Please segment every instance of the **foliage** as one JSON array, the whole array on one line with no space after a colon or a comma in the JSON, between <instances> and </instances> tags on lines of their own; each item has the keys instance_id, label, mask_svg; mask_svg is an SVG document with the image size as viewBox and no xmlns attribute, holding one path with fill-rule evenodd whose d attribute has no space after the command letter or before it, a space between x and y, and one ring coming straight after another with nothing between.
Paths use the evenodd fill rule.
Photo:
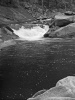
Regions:
<instances>
[{"instance_id":1,"label":"foliage","mask_svg":"<svg viewBox=\"0 0 75 100\"><path fill-rule=\"evenodd\" d=\"M0 5L5 6L10 6L17 7L19 4L19 0L0 0Z\"/></svg>"},{"instance_id":2,"label":"foliage","mask_svg":"<svg viewBox=\"0 0 75 100\"><path fill-rule=\"evenodd\" d=\"M23 2L28 2L32 4L37 4L41 6L45 6L46 8L51 9L61 9L59 8L67 10L68 9L72 10L75 9L74 5L75 7L75 0L0 0L0 5L6 6L10 6L17 7L22 4L20 3ZM23 6L24 6L24 5L23 4ZM42 8L43 8L44 7L42 7Z\"/></svg>"}]
</instances>

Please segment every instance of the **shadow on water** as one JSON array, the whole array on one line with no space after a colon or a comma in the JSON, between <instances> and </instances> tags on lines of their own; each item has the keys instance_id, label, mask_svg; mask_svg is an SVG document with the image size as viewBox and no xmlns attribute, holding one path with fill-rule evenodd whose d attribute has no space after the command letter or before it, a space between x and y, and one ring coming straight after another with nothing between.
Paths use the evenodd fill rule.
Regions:
<instances>
[{"instance_id":1,"label":"shadow on water","mask_svg":"<svg viewBox=\"0 0 75 100\"><path fill-rule=\"evenodd\" d=\"M1 99L6 100L12 99L17 100L25 100L35 94L37 91L45 89L48 89L55 86L56 82L62 78L66 77L67 76L74 75L75 71L75 39L71 40L71 39L64 40L66 39L50 39L46 38L48 39L44 39L37 41L28 41L14 40L16 41L16 45L11 46L4 48L0 51L0 68L1 72L0 76L1 84Z\"/></svg>"}]
</instances>

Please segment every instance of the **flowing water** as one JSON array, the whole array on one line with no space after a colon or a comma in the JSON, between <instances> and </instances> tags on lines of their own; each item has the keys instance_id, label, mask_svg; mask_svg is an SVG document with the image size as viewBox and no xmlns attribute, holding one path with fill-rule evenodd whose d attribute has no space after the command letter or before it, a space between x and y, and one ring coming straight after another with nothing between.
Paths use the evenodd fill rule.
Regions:
<instances>
[{"instance_id":1,"label":"flowing water","mask_svg":"<svg viewBox=\"0 0 75 100\"><path fill-rule=\"evenodd\" d=\"M38 24L40 25L36 24L34 27L34 24L28 24L28 26L27 24L25 28L25 25L20 28L17 30L16 30L12 28L12 29L17 36L25 40L30 40L30 41L34 40L38 40L43 37L46 32L47 34L48 29L49 31L49 26L48 25L44 25ZM32 27L32 25L33 25L33 26ZM29 26L30 26L30 27L29 28Z\"/></svg>"},{"instance_id":2,"label":"flowing water","mask_svg":"<svg viewBox=\"0 0 75 100\"><path fill-rule=\"evenodd\" d=\"M16 42L16 44L8 47L3 48L0 52L0 84L1 82L0 89L0 94L1 92L0 100L26 100L32 96L37 92L44 89L49 89L52 87L54 87L58 80L59 80L67 76L70 76L75 75L75 39L58 39L42 38L42 39L35 41L31 41L23 40L23 41L19 39L20 40L15 40Z\"/></svg>"}]
</instances>

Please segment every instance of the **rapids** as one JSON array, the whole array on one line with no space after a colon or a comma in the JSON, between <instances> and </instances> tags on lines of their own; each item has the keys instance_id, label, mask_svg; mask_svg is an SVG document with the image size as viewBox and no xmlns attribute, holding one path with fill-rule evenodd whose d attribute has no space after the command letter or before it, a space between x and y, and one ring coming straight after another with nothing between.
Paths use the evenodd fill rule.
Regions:
<instances>
[{"instance_id":1,"label":"rapids","mask_svg":"<svg viewBox=\"0 0 75 100\"><path fill-rule=\"evenodd\" d=\"M24 40L30 40L30 41L34 40L38 40L44 36L44 34L48 32L49 28L49 26L47 25L42 25L42 27L38 25L35 26L30 28L26 28L23 26L17 30L15 29L11 29L15 32L13 33L16 34L18 36L20 36L18 37Z\"/></svg>"}]
</instances>

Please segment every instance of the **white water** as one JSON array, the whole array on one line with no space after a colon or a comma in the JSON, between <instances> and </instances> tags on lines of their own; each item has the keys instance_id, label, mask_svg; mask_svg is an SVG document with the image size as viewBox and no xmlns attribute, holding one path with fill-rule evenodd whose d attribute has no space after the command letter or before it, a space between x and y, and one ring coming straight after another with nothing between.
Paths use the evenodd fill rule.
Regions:
<instances>
[{"instance_id":1,"label":"white water","mask_svg":"<svg viewBox=\"0 0 75 100\"><path fill-rule=\"evenodd\" d=\"M20 29L19 27L19 30L12 29L16 35L20 37L21 39L26 40L38 40L43 37L46 32L47 34L48 29L49 31L49 26L47 25L43 25L43 28L42 28L38 25L37 25L32 28L25 28L23 25Z\"/></svg>"}]
</instances>

